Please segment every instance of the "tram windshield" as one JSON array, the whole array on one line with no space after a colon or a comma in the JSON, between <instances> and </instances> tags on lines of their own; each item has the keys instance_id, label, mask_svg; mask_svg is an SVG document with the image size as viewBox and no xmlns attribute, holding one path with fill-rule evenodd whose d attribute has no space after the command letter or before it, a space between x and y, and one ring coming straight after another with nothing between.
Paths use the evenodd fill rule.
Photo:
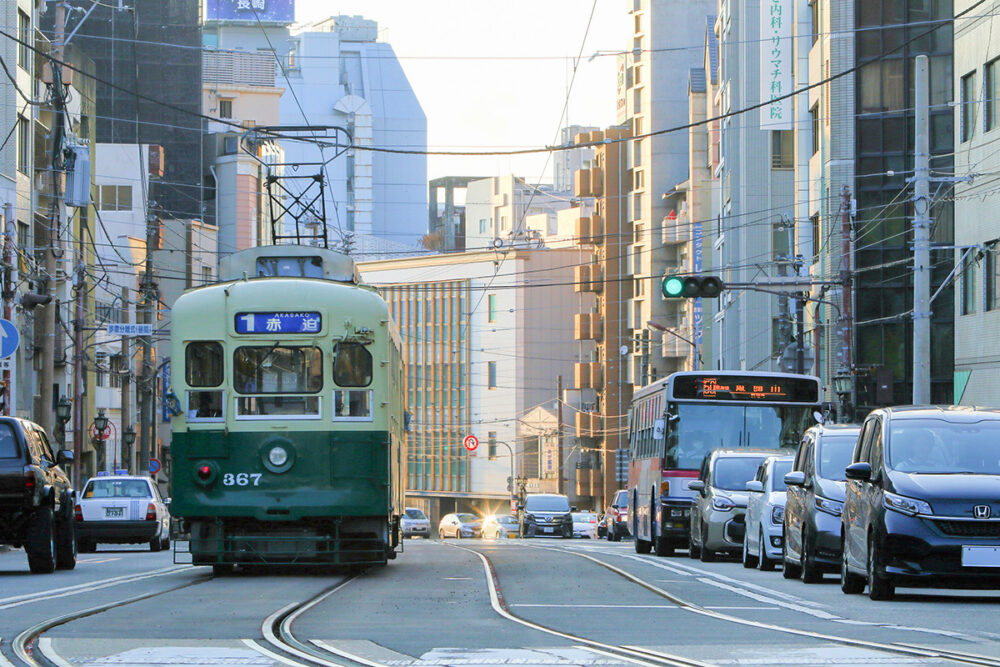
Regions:
<instances>
[{"instance_id":1,"label":"tram windshield","mask_svg":"<svg viewBox=\"0 0 1000 667\"><path fill-rule=\"evenodd\" d=\"M323 385L322 351L317 347L291 346L281 346L276 344L268 346L243 346L236 349L234 355L234 389L241 394L298 394L319 392Z\"/></svg>"}]
</instances>

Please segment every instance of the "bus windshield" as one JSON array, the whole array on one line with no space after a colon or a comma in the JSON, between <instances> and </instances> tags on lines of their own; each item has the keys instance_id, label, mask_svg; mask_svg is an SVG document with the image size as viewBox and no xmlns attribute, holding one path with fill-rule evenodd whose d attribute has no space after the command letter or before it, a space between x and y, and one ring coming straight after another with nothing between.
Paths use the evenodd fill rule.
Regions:
<instances>
[{"instance_id":1,"label":"bus windshield","mask_svg":"<svg viewBox=\"0 0 1000 667\"><path fill-rule=\"evenodd\" d=\"M765 405L701 404L673 403L669 409L668 431L664 469L698 470L706 455L719 447L733 448L795 448L800 436L811 423L812 406Z\"/></svg>"}]
</instances>

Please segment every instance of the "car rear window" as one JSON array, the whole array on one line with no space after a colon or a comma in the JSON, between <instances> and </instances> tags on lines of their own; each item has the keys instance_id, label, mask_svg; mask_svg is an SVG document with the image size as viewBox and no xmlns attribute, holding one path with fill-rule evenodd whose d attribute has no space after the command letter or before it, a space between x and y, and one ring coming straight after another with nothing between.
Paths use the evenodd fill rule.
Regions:
<instances>
[{"instance_id":1,"label":"car rear window","mask_svg":"<svg viewBox=\"0 0 1000 667\"><path fill-rule=\"evenodd\" d=\"M564 496L529 496L526 501L525 510L531 512L535 511L550 512L569 512L570 508L568 498Z\"/></svg>"},{"instance_id":2,"label":"car rear window","mask_svg":"<svg viewBox=\"0 0 1000 667\"><path fill-rule=\"evenodd\" d=\"M627 505L627 491L625 490L618 491L612 506L623 507Z\"/></svg>"},{"instance_id":3,"label":"car rear window","mask_svg":"<svg viewBox=\"0 0 1000 667\"><path fill-rule=\"evenodd\" d=\"M17 458L19 454L13 429L8 425L5 424L0 427L0 458Z\"/></svg>"},{"instance_id":4,"label":"car rear window","mask_svg":"<svg viewBox=\"0 0 1000 667\"><path fill-rule=\"evenodd\" d=\"M419 509L405 509L405 514L408 518L413 519L427 519L426 515Z\"/></svg>"},{"instance_id":5,"label":"car rear window","mask_svg":"<svg viewBox=\"0 0 1000 667\"><path fill-rule=\"evenodd\" d=\"M760 464L764 457L744 457L720 457L715 463L712 486L719 489L734 491L746 491L746 482L753 479Z\"/></svg>"},{"instance_id":6,"label":"car rear window","mask_svg":"<svg viewBox=\"0 0 1000 667\"><path fill-rule=\"evenodd\" d=\"M151 494L147 483L143 480L103 479L94 479L89 482L84 493L84 499L114 498L150 498Z\"/></svg>"}]
</instances>

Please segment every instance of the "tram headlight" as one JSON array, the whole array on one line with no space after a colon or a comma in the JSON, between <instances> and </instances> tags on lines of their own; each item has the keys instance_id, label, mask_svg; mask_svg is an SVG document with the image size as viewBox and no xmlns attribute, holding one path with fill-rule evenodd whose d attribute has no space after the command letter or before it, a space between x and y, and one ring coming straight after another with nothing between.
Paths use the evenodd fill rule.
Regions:
<instances>
[{"instance_id":1,"label":"tram headlight","mask_svg":"<svg viewBox=\"0 0 1000 667\"><path fill-rule=\"evenodd\" d=\"M269 462L276 467L284 466L288 460L288 452L283 447L277 446L270 450L268 457Z\"/></svg>"}]
</instances>

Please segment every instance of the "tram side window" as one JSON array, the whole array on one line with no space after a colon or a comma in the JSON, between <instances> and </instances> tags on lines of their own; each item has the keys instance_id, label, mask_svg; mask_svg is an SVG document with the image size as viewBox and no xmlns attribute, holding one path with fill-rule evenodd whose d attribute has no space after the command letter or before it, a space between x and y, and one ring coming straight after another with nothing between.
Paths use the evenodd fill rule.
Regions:
<instances>
[{"instance_id":1,"label":"tram side window","mask_svg":"<svg viewBox=\"0 0 1000 667\"><path fill-rule=\"evenodd\" d=\"M223 347L220 343L212 341L197 341L188 344L185 351L185 380L189 387L207 388L216 387L222 384L224 377ZM187 414L189 420L221 420L223 416L224 397L221 390L187 390Z\"/></svg>"},{"instance_id":2,"label":"tram side window","mask_svg":"<svg viewBox=\"0 0 1000 667\"><path fill-rule=\"evenodd\" d=\"M371 390L334 390L334 420L347 420L351 419L370 420L372 415L371 408Z\"/></svg>"},{"instance_id":3,"label":"tram side window","mask_svg":"<svg viewBox=\"0 0 1000 667\"><path fill-rule=\"evenodd\" d=\"M334 357L334 383L341 387L365 387L370 385L373 377L373 362L371 353L362 344L341 342L335 346Z\"/></svg>"}]
</instances>

